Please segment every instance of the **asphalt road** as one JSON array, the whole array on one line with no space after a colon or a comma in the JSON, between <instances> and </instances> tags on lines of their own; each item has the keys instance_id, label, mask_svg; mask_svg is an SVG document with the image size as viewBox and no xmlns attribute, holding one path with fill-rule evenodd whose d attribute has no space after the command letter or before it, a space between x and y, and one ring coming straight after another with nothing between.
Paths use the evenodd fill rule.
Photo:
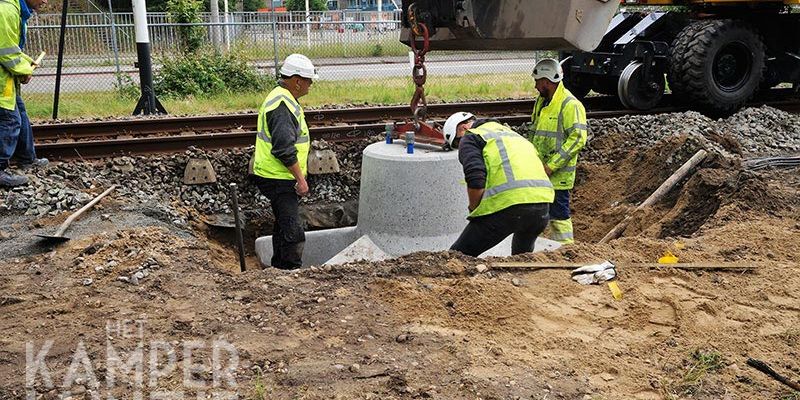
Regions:
<instances>
[{"instance_id":1,"label":"asphalt road","mask_svg":"<svg viewBox=\"0 0 800 400\"><path fill-rule=\"evenodd\" d=\"M480 74L528 73L532 70L534 62L532 59L505 59L500 60L438 61L428 61L426 66L429 76L442 76ZM328 65L319 68L320 80L336 81L369 78L381 78L411 76L411 65L407 63L393 63L391 64L372 64ZM77 68L71 67L65 69L61 79L61 93L74 92L101 91L113 90L117 80L114 67L85 67ZM56 79L54 68L39 70L30 83L24 86L23 93L53 93ZM138 72L131 70L125 71L138 83Z\"/></svg>"}]
</instances>

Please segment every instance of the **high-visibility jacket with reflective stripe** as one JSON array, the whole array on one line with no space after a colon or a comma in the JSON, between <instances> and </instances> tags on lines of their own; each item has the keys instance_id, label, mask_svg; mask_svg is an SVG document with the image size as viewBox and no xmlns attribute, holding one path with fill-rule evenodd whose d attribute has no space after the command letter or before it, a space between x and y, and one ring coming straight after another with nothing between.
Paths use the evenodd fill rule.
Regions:
<instances>
[{"instance_id":1,"label":"high-visibility jacket with reflective stripe","mask_svg":"<svg viewBox=\"0 0 800 400\"><path fill-rule=\"evenodd\" d=\"M513 205L533 203L552 203L554 196L554 191L550 182L538 157L531 157L537 151L530 142L506 126L496 122L489 122L470 129L465 133L479 135L486 143L482 151L487 173L485 188L482 199L478 207L470 213L470 218L495 213Z\"/></svg>"},{"instance_id":2,"label":"high-visibility jacket with reflective stripe","mask_svg":"<svg viewBox=\"0 0 800 400\"><path fill-rule=\"evenodd\" d=\"M530 138L537 151L542 162L550 168L552 172L550 178L554 188L558 190L572 189L574 185L575 175L579 152L586 144L588 132L585 109L583 105L567 90L561 82L548 105L544 105L545 99L540 96L536 101L532 116L534 131Z\"/></svg>"},{"instance_id":3,"label":"high-visibility jacket with reflective stripe","mask_svg":"<svg viewBox=\"0 0 800 400\"><path fill-rule=\"evenodd\" d=\"M19 46L21 25L20 8L18 0L0 0L0 93L0 107L10 110L14 110L16 106L16 97L19 87L17 76L31 75L33 73L32 58L22 52Z\"/></svg>"},{"instance_id":4,"label":"high-visibility jacket with reflective stripe","mask_svg":"<svg viewBox=\"0 0 800 400\"><path fill-rule=\"evenodd\" d=\"M253 169L254 174L265 178L293 180L295 179L287 167L277 158L272 153L272 136L268 127L266 114L275 109L281 104L285 104L295 117L299 124L295 146L297 150L297 159L303 175L307 175L307 162L310 145L310 137L303 110L301 106L287 89L279 86L270 92L260 108Z\"/></svg>"}]
</instances>

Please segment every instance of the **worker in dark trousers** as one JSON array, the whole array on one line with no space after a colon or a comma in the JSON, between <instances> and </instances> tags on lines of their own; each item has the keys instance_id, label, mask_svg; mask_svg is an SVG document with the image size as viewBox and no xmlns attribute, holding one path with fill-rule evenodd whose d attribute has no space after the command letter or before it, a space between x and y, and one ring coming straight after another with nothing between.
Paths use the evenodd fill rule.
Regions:
<instances>
[{"instance_id":1,"label":"worker in dark trousers","mask_svg":"<svg viewBox=\"0 0 800 400\"><path fill-rule=\"evenodd\" d=\"M490 249L512 234L512 255L533 251L536 238L540 235L547 225L549 204L553 201L554 191L542 164L538 157L532 157L536 150L531 143L508 127L493 120L480 120L470 113L460 112L451 116L446 120L443 131L446 140L450 147L458 149L459 160L462 165L467 186L469 217L469 223L450 249L475 257Z\"/></svg>"},{"instance_id":2,"label":"worker in dark trousers","mask_svg":"<svg viewBox=\"0 0 800 400\"><path fill-rule=\"evenodd\" d=\"M563 85L563 69L556 59L543 59L536 64L532 75L540 95L536 100L532 114L533 129L529 138L535 147L555 190L555 199L550 208L550 239L566 244L574 243L573 227L570 210L570 192L574 186L578 155L587 142L588 130L585 108Z\"/></svg>"},{"instance_id":3,"label":"worker in dark trousers","mask_svg":"<svg viewBox=\"0 0 800 400\"><path fill-rule=\"evenodd\" d=\"M35 65L33 59L23 52L26 40L26 26L28 18L42 5L48 2L44 0L7 0L0 2L0 49L0 108L0 186L10 187L28 184L28 177L7 171L11 158L17 158L21 169L45 166L49 163L47 159L36 157L31 126L24 103L20 95L20 84L30 83Z\"/></svg>"},{"instance_id":4,"label":"worker in dark trousers","mask_svg":"<svg viewBox=\"0 0 800 400\"><path fill-rule=\"evenodd\" d=\"M306 180L308 155L310 147L310 137L302 106L298 103L298 99L308 93L314 79L318 77L311 61L305 55L293 54L285 59L280 71L281 78L277 87L268 94L259 111L258 128L252 172L259 191L269 199L275 219L272 238L273 248L272 266L281 269L294 269L302 266L302 257L305 238L299 215L299 197L307 195L310 189Z\"/></svg>"}]
</instances>

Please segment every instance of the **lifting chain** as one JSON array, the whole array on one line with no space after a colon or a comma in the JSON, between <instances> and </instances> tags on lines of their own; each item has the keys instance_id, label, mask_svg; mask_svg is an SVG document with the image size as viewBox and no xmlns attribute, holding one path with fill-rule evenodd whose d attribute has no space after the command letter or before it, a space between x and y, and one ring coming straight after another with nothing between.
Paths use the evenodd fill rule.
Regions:
<instances>
[{"instance_id":1,"label":"lifting chain","mask_svg":"<svg viewBox=\"0 0 800 400\"><path fill-rule=\"evenodd\" d=\"M412 71L412 77L416 87L414 94L411 100L410 106L413 113L415 131L419 132L421 122L425 119L427 111L427 104L425 96L424 85L426 83L427 71L424 64L425 56L429 49L429 31L426 25L417 20L414 4L408 9L408 19L410 27L410 43L412 51L414 55L414 65ZM421 38L422 44L422 48L417 48L417 41Z\"/></svg>"}]
</instances>

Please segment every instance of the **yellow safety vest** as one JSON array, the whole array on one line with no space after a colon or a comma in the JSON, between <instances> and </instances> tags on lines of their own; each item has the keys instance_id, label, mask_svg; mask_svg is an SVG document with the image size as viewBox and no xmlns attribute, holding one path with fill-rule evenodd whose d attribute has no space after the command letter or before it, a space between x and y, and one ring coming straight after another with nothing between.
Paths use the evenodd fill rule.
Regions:
<instances>
[{"instance_id":1,"label":"yellow safety vest","mask_svg":"<svg viewBox=\"0 0 800 400\"><path fill-rule=\"evenodd\" d=\"M0 24L4 29L0 30L0 107L10 110L16 109L16 97L19 87L17 76L33 74L32 58L22 52L19 46L21 21L19 1L15 0L0 0Z\"/></svg>"},{"instance_id":2,"label":"yellow safety vest","mask_svg":"<svg viewBox=\"0 0 800 400\"><path fill-rule=\"evenodd\" d=\"M554 196L554 191L550 182L538 157L530 157L537 152L531 143L508 127L496 122L489 122L468 130L466 134L477 134L487 143L483 149L483 156L487 172L486 184L482 199L478 207L470 213L470 218L495 213L511 206L519 204L538 203L552 203Z\"/></svg>"},{"instance_id":3,"label":"yellow safety vest","mask_svg":"<svg viewBox=\"0 0 800 400\"><path fill-rule=\"evenodd\" d=\"M275 109L281 104L285 104L295 117L299 124L295 146L297 150L297 157L300 168L304 176L307 174L307 162L310 145L310 137L303 110L301 106L287 89L279 86L270 92L264 101L259 111L258 127L253 168L254 174L265 178L293 180L295 179L287 167L271 153L272 149L271 136L265 114Z\"/></svg>"},{"instance_id":4,"label":"yellow safety vest","mask_svg":"<svg viewBox=\"0 0 800 400\"><path fill-rule=\"evenodd\" d=\"M541 96L537 99L532 115L533 126L535 130L530 138L537 151L542 162L550 168L552 172L550 179L555 189L560 190L572 189L574 185L578 154L585 145L587 140L588 130L585 108L564 86L562 81L558 87L548 105L544 105L545 99Z\"/></svg>"}]
</instances>

